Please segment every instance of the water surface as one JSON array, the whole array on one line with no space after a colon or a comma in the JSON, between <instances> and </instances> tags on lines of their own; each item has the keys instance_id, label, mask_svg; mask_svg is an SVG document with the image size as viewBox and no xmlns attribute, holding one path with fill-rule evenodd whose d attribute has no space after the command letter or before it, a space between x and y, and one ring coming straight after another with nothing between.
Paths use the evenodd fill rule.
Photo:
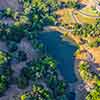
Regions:
<instances>
[{"instance_id":1,"label":"water surface","mask_svg":"<svg viewBox=\"0 0 100 100\"><path fill-rule=\"evenodd\" d=\"M74 54L77 48L73 43L70 42L72 41L65 40L67 41L63 41L63 39L61 37L61 33L57 32L46 32L42 33L39 37L39 40L44 44L45 48L46 51L48 55L52 56L57 62L58 64L58 68L60 72L66 81L67 80L69 82L75 82L77 80L75 75L74 68L74 63L75 57L74 59Z\"/></svg>"}]
</instances>

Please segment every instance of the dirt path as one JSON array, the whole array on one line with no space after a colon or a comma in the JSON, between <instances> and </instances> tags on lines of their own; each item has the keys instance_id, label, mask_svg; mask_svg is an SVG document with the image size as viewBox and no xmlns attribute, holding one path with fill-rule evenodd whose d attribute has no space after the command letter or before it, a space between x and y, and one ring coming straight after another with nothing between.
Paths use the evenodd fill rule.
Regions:
<instances>
[{"instance_id":1,"label":"dirt path","mask_svg":"<svg viewBox=\"0 0 100 100\"><path fill-rule=\"evenodd\" d=\"M75 9L72 13L72 16L76 23L82 24L78 19L75 14Z\"/></svg>"}]
</instances>

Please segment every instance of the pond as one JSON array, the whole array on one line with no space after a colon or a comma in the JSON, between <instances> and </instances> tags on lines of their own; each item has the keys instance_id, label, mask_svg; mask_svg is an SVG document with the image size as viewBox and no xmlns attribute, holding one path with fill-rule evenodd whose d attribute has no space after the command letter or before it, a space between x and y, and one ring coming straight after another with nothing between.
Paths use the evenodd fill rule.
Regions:
<instances>
[{"instance_id":1,"label":"pond","mask_svg":"<svg viewBox=\"0 0 100 100\"><path fill-rule=\"evenodd\" d=\"M58 69L66 81L67 80L69 82L73 82L77 81L77 79L75 75L74 67L74 63L75 57L74 59L74 54L77 48L75 44L74 44L70 41L68 39L65 41L66 40L62 40L61 33L57 32L44 32L39 36L39 40L43 43L45 47L44 49L46 50L47 54L51 56L57 61L58 65Z\"/></svg>"}]
</instances>

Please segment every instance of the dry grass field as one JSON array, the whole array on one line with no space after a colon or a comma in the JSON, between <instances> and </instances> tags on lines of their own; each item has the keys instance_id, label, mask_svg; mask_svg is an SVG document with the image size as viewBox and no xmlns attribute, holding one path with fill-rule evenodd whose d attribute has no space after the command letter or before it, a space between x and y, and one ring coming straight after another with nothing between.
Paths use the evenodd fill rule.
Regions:
<instances>
[{"instance_id":1,"label":"dry grass field","mask_svg":"<svg viewBox=\"0 0 100 100\"><path fill-rule=\"evenodd\" d=\"M76 0L58 0L58 1L67 3L69 1L78 1Z\"/></svg>"},{"instance_id":2,"label":"dry grass field","mask_svg":"<svg viewBox=\"0 0 100 100\"><path fill-rule=\"evenodd\" d=\"M57 16L58 15L62 17L58 18L58 21L63 23L66 24L75 23L75 21L72 15L73 9L65 8L67 9L63 9L56 11Z\"/></svg>"},{"instance_id":3,"label":"dry grass field","mask_svg":"<svg viewBox=\"0 0 100 100\"><path fill-rule=\"evenodd\" d=\"M65 9L61 9L57 11L56 10L56 14L61 16L62 17L58 18L58 21L64 23L64 24L77 23L75 22L81 23L85 23L92 24L96 22L96 16L99 16L96 14L96 10L95 10L92 8L95 3L94 0L80 0L81 3L87 5L82 9L80 11L80 12L76 10L75 9L71 9L65 8L67 9L63 8ZM59 0L57 1L63 2L67 2L70 0ZM81 12L85 13L84 14L80 13ZM73 1L77 1L79 0L75 0ZM73 13L74 10L75 13Z\"/></svg>"},{"instance_id":4,"label":"dry grass field","mask_svg":"<svg viewBox=\"0 0 100 100\"><path fill-rule=\"evenodd\" d=\"M93 55L95 59L95 63L100 64L100 48L92 48L89 50L92 55Z\"/></svg>"},{"instance_id":5,"label":"dry grass field","mask_svg":"<svg viewBox=\"0 0 100 100\"><path fill-rule=\"evenodd\" d=\"M58 0L59 2L63 2L67 3L69 0Z\"/></svg>"},{"instance_id":6,"label":"dry grass field","mask_svg":"<svg viewBox=\"0 0 100 100\"><path fill-rule=\"evenodd\" d=\"M96 18L94 17L89 16L85 15L84 15L81 13L77 11L75 11L75 15L78 20L80 21L78 22L90 24L96 23ZM88 12L87 11L87 13L88 13Z\"/></svg>"},{"instance_id":7,"label":"dry grass field","mask_svg":"<svg viewBox=\"0 0 100 100\"><path fill-rule=\"evenodd\" d=\"M91 8L88 9L88 7L86 7L82 9L81 12L85 13L83 14L76 10L74 12L74 9L68 9L70 8L63 9L56 11L56 14L62 17L58 18L58 21L64 23L65 24L76 23L75 17L76 18L78 22L82 23L86 23L91 24L96 23L96 17L94 16L98 16L95 11ZM74 14L74 18L73 16ZM85 15L86 14L88 15ZM95 17L92 17L93 16Z\"/></svg>"},{"instance_id":8,"label":"dry grass field","mask_svg":"<svg viewBox=\"0 0 100 100\"><path fill-rule=\"evenodd\" d=\"M91 7L85 6L87 7L85 7L79 11L85 12L84 13L89 15L92 16L98 16L96 12L96 10L95 10Z\"/></svg>"}]
</instances>

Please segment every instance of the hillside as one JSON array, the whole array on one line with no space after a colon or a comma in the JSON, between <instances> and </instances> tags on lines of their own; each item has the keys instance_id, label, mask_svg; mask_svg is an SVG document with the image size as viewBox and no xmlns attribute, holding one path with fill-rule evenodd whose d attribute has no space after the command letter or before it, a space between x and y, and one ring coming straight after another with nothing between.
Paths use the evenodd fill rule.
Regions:
<instances>
[{"instance_id":1,"label":"hillside","mask_svg":"<svg viewBox=\"0 0 100 100\"><path fill-rule=\"evenodd\" d=\"M31 1L25 0L21 1L13 0L0 0L0 100L59 100L100 100L100 56L99 58L100 52L100 11L96 8L100 7L99 1L93 0L29 0Z\"/></svg>"}]
</instances>

